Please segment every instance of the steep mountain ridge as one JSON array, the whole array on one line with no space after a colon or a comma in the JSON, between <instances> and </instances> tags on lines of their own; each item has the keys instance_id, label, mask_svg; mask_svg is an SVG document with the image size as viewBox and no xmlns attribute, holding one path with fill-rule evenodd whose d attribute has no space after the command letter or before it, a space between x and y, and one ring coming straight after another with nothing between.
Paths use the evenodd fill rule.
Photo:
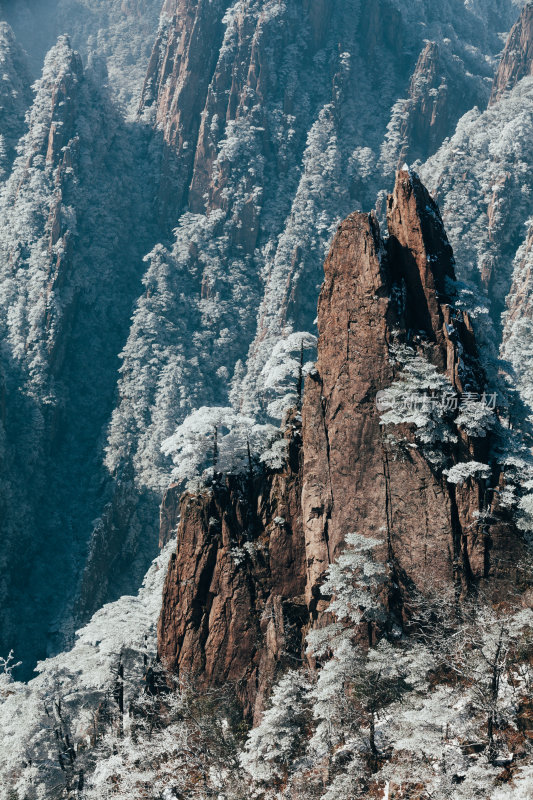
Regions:
<instances>
[{"instance_id":1,"label":"steep mountain ridge","mask_svg":"<svg viewBox=\"0 0 533 800\"><path fill-rule=\"evenodd\" d=\"M327 800L396 796L504 800L528 795L531 778L530 642L513 634L532 606L527 541L533 524L533 475L525 404L531 404L531 27L531 3L496 0L266 0L165 0L157 29L160 0L64 0L0 2L16 33L0 22L0 111L0 238L0 517L2 522L0 676L1 797L98 800L111 791L121 800L148 791L162 799L211 791L240 800L252 791ZM286 464L268 467L248 439L244 474L220 474L218 446L232 439L230 417L247 430L281 418L290 403L298 402L274 444ZM332 574L357 559L375 593L345 639ZM426 630L412 631L408 598L429 614L438 655L427 650ZM418 169L442 209L455 260L436 204L412 170L393 175L399 163L428 159ZM477 625L456 631L462 652L445 661L458 610L461 623L474 612ZM175 674L165 677L176 693L168 695L153 651L160 592L159 656ZM13 682L10 647L25 664L13 674L29 678L36 659L52 653L27 685ZM211 484L182 494L183 482L196 476L198 464L211 465ZM159 539L165 549L136 598L134 594L157 547L158 509L161 497ZM21 43L36 75L49 50L33 104ZM172 440L177 425L185 443L170 487ZM183 686L197 704L188 730ZM320 333L316 369L305 363L313 353L316 324ZM323 262L333 236L315 320ZM481 660L461 675L456 671L477 654ZM281 765L268 773L281 741ZM499 65L503 35L515 22ZM354 691L365 699L354 718ZM243 731L251 718L255 723L243 748ZM513 608L510 626L497 615ZM96 612L75 638L73 629Z\"/></svg>"},{"instance_id":2,"label":"steep mountain ridge","mask_svg":"<svg viewBox=\"0 0 533 800\"><path fill-rule=\"evenodd\" d=\"M517 14L514 4L487 4L475 9L458 2L436 7L432 4L340 2L243 2L232 3L166 2L143 93L141 118L152 121L163 140L158 216L163 223L182 211L172 245L156 247L149 255L145 295L139 298L123 360L118 402L110 425L107 458L109 471L134 479L128 506L138 519L156 517L154 498L167 486L170 463L159 447L185 417L201 405L231 405L260 418L268 417L269 395L264 389L266 368L273 349L298 331L313 331L323 259L337 223L354 208L371 207L378 191L391 181L402 146L423 147L428 124L436 147L441 137L450 134L461 108L441 99L435 120L400 128L404 113L394 104L406 93L428 36L439 42L438 84L448 81L450 97L459 89L477 102L487 102L500 40L496 31L511 25ZM420 59L417 74L433 72L433 59ZM122 532L115 527L117 548L129 534L127 518ZM359 92L360 75L367 75L367 92ZM198 62L199 45L211 56ZM411 115L429 116L425 106ZM134 537L150 536L137 526Z\"/></svg>"},{"instance_id":3,"label":"steep mountain ridge","mask_svg":"<svg viewBox=\"0 0 533 800\"><path fill-rule=\"evenodd\" d=\"M0 181L4 179L8 174L15 157L15 148L23 131L25 113L31 101L30 90L31 79L25 55L18 44L8 23L0 22L0 68L2 72L2 80L0 92L0 105L3 119L0 137Z\"/></svg>"},{"instance_id":4,"label":"steep mountain ridge","mask_svg":"<svg viewBox=\"0 0 533 800\"><path fill-rule=\"evenodd\" d=\"M519 290L520 253L527 235L528 221L533 210L530 198L532 140L530 134L531 119L532 79L526 76L516 86L483 112L474 109L462 118L454 135L420 169L420 173L439 204L456 258L458 278L464 283L463 301L470 310L479 340L488 358L492 359L491 373L495 374L499 368L497 357L503 338L507 338L505 308ZM520 346L513 365L522 388L527 380L520 364Z\"/></svg>"}]
</instances>

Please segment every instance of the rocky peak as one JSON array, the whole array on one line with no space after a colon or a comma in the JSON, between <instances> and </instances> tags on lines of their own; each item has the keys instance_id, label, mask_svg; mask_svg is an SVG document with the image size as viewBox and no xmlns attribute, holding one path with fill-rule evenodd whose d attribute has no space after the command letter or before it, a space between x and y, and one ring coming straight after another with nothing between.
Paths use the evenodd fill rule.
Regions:
<instances>
[{"instance_id":1,"label":"rocky peak","mask_svg":"<svg viewBox=\"0 0 533 800\"><path fill-rule=\"evenodd\" d=\"M523 9L519 18L510 32L494 82L489 105L496 103L506 91L511 90L522 78L533 74L533 3L529 2Z\"/></svg>"},{"instance_id":2,"label":"rocky peak","mask_svg":"<svg viewBox=\"0 0 533 800\"><path fill-rule=\"evenodd\" d=\"M442 303L448 300L449 290L446 282L455 280L453 253L446 236L438 208L423 185L414 173L403 171L398 173L394 190L388 199L387 220L389 235L388 247L390 268L396 273L392 277L398 283L405 280L407 300L406 324L409 328L423 330L436 340L441 337L443 325Z\"/></svg>"},{"instance_id":3,"label":"rocky peak","mask_svg":"<svg viewBox=\"0 0 533 800\"><path fill-rule=\"evenodd\" d=\"M365 533L384 542L384 557L392 558L400 572L421 584L446 576L452 581L462 546L455 527L453 491L416 443L412 431L402 431L412 446L408 456L400 456L382 424L378 395L396 380L398 371L390 352L395 342L404 342L450 379L450 391L463 389L467 368L470 391L483 392L483 373L478 364L469 319L450 305L448 283L454 280L453 257L437 208L415 174L404 171L397 174L395 189L388 201L389 238L383 243L376 220L364 214L352 214L340 227L325 265L326 278L318 304L319 352L316 370L307 381L303 410L304 456L302 502L309 565L308 598L316 597L326 564L339 555L348 532ZM463 460L460 446L452 458Z\"/></svg>"},{"instance_id":4,"label":"rocky peak","mask_svg":"<svg viewBox=\"0 0 533 800\"><path fill-rule=\"evenodd\" d=\"M393 283L405 286L405 303L402 322L407 331L423 333L438 345L432 349L430 357L435 366L446 371L449 379L456 390L463 391L469 387L464 384L473 382L472 390L478 389L484 385L484 377L478 361L472 326L467 314L454 311L451 305L455 279L455 265L454 258L437 205L414 172L399 171L392 195L388 198L387 219L389 237L387 242L388 262Z\"/></svg>"},{"instance_id":5,"label":"rocky peak","mask_svg":"<svg viewBox=\"0 0 533 800\"><path fill-rule=\"evenodd\" d=\"M325 264L325 278L318 305L318 359L305 384L301 428L296 424L291 435L293 458L284 471L252 478L229 477L202 493L182 497L177 550L166 581L159 631L159 651L167 665L196 676L206 684L236 680L248 711L264 694L285 645L277 635L290 628L292 647L301 646L303 628L320 619L328 604L319 592L327 566L341 554L347 534L356 532L380 541L379 556L389 565L391 580L387 604L391 623L402 624L402 593L449 582L463 592L502 573L502 559L519 546L518 532L494 499L499 475L487 464L491 434L470 429L442 407L429 422L407 415L387 422L380 398L396 386L402 391L402 349L408 351L407 368L431 376L418 401L437 402L433 387L441 385L450 393L483 393L485 384L468 316L453 307L454 260L437 208L414 172L400 171L388 202L389 237L383 241L375 216L355 212L340 225ZM176 521L176 498L170 497L164 505L162 541ZM459 480L448 480L446 467L467 470ZM421 391L406 384L403 392Z\"/></svg>"},{"instance_id":6,"label":"rocky peak","mask_svg":"<svg viewBox=\"0 0 533 800\"><path fill-rule=\"evenodd\" d=\"M263 472L256 476L222 476L199 494L184 494L178 502L176 487L170 489L163 503L162 528L175 527L179 508L176 554L172 557L165 583L158 633L160 655L167 666L176 671L196 678L202 687L234 682L246 713L258 712L278 667L287 659L301 656L302 644L301 630L308 615L304 600L305 580L305 554L300 508L300 473L301 426L297 417L289 421L286 435L288 442L288 459L285 469ZM176 515L171 521L172 508Z\"/></svg>"}]
</instances>

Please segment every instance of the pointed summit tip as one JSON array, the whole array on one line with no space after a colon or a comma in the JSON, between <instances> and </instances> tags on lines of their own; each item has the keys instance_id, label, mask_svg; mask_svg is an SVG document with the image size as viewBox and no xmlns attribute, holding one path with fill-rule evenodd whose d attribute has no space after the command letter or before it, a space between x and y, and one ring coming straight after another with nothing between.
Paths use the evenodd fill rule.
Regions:
<instances>
[{"instance_id":1,"label":"pointed summit tip","mask_svg":"<svg viewBox=\"0 0 533 800\"><path fill-rule=\"evenodd\" d=\"M388 246L391 266L396 272L395 277L405 280L410 300L412 324L424 330L438 341L442 338L443 317L441 304L449 301L449 281L455 281L453 252L447 237L438 207L417 174L412 170L397 172L394 190L388 198L387 209L387 222L389 237Z\"/></svg>"}]
</instances>

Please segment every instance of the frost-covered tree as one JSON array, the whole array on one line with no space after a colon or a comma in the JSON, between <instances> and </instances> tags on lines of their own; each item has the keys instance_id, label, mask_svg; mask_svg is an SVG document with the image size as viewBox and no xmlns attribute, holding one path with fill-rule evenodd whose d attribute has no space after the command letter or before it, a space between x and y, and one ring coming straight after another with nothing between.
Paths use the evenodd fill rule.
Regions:
<instances>
[{"instance_id":1,"label":"frost-covered tree","mask_svg":"<svg viewBox=\"0 0 533 800\"><path fill-rule=\"evenodd\" d=\"M308 680L302 672L293 670L285 674L274 687L267 710L263 713L260 723L250 732L244 750L241 755L241 764L257 785L270 784L287 776L291 765L302 746L304 728L309 717Z\"/></svg>"},{"instance_id":2,"label":"frost-covered tree","mask_svg":"<svg viewBox=\"0 0 533 800\"><path fill-rule=\"evenodd\" d=\"M364 623L369 645L373 643L373 625L384 621L386 614L382 595L387 575L387 566L373 557L373 552L383 542L356 534L346 536L346 548L328 569L321 590L323 596L331 599L328 609L334 621L321 628L310 631L307 637L308 652L320 662L316 683L311 692L316 727L309 745L314 756L329 761L335 746L358 737L361 726L368 730L368 745L374 758L377 754L375 723L378 712L396 696L398 674L391 680L390 664L396 663L391 652L384 653L383 648L366 650L361 643L361 625Z\"/></svg>"},{"instance_id":3,"label":"frost-covered tree","mask_svg":"<svg viewBox=\"0 0 533 800\"><path fill-rule=\"evenodd\" d=\"M455 424L466 431L470 437L484 438L492 430L496 427L496 416L493 409L489 406L489 401L486 394L484 397L478 400L464 399L461 403L459 409L459 413L455 420Z\"/></svg>"},{"instance_id":4,"label":"frost-covered tree","mask_svg":"<svg viewBox=\"0 0 533 800\"><path fill-rule=\"evenodd\" d=\"M468 462L460 462L449 468L443 471L446 476L449 483L455 484L461 486L472 477L486 479L490 477L491 473L491 468L487 465L473 460Z\"/></svg>"},{"instance_id":5,"label":"frost-covered tree","mask_svg":"<svg viewBox=\"0 0 533 800\"><path fill-rule=\"evenodd\" d=\"M0 695L5 695L13 686L14 681L13 672L20 664L20 662L15 662L14 653L12 650L6 658L0 656Z\"/></svg>"},{"instance_id":6,"label":"frost-covered tree","mask_svg":"<svg viewBox=\"0 0 533 800\"><path fill-rule=\"evenodd\" d=\"M335 562L330 565L326 573L326 577L321 587L321 595L332 598L329 608L330 613L334 614L337 620L354 626L364 622L369 624L378 622L383 619L383 605L380 599L380 594L386 583L387 565L375 557L374 552L384 542L359 534L351 533L346 536L345 542L346 546Z\"/></svg>"},{"instance_id":7,"label":"frost-covered tree","mask_svg":"<svg viewBox=\"0 0 533 800\"><path fill-rule=\"evenodd\" d=\"M302 398L304 380L312 365L312 361L305 361L305 357L310 353L314 355L317 341L314 335L307 333L293 333L277 342L261 372L261 376L263 383L263 392L267 405L267 416L277 420L282 420L284 414L289 408L300 406Z\"/></svg>"},{"instance_id":8,"label":"frost-covered tree","mask_svg":"<svg viewBox=\"0 0 533 800\"><path fill-rule=\"evenodd\" d=\"M171 676L163 675L164 692L139 692L120 733L109 729L98 743L93 756L94 767L86 777L84 790L81 795L85 800L98 800L109 793L118 798L146 797L176 798L182 796L200 799L215 793L233 800L245 800L246 790L238 759L239 727L240 719L229 690L212 690L202 694L186 683L173 681Z\"/></svg>"},{"instance_id":9,"label":"frost-covered tree","mask_svg":"<svg viewBox=\"0 0 533 800\"><path fill-rule=\"evenodd\" d=\"M202 407L188 417L162 445L163 453L171 456L176 466L172 476L175 481L182 483L204 473L211 476L217 473L226 473L246 471L253 471L256 458L261 453L261 460L276 468L282 466L283 452L283 444L280 440L279 430L270 425L259 425L252 418L236 413L231 407ZM278 441L281 447L275 446Z\"/></svg>"},{"instance_id":10,"label":"frost-covered tree","mask_svg":"<svg viewBox=\"0 0 533 800\"><path fill-rule=\"evenodd\" d=\"M432 460L442 460L442 455L435 446L457 441L457 435L453 428L453 403L449 402L457 396L448 378L439 371L421 355L417 355L412 348L395 344L391 351L391 357L401 368L398 378L387 388L378 394L379 407L383 412L380 418L381 425L389 426L406 424L414 426L416 440Z\"/></svg>"},{"instance_id":11,"label":"frost-covered tree","mask_svg":"<svg viewBox=\"0 0 533 800\"><path fill-rule=\"evenodd\" d=\"M487 603L469 607L464 626L460 627L456 641L457 647L450 661L451 668L471 687L470 699L473 709L484 717L488 760L494 761L498 753L497 732L508 724L512 718L513 697L516 691L529 686L532 674L528 659L531 643L533 617L530 611L504 613L493 611ZM521 671L521 667L526 667L525 673Z\"/></svg>"}]
</instances>

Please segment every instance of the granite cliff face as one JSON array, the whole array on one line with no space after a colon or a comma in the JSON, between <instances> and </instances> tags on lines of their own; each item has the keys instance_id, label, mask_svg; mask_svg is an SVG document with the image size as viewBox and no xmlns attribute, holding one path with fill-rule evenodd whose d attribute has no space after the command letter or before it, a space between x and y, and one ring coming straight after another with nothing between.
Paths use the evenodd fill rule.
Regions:
<instances>
[{"instance_id":1,"label":"granite cliff face","mask_svg":"<svg viewBox=\"0 0 533 800\"><path fill-rule=\"evenodd\" d=\"M486 480L468 480L461 487L448 482L430 455L415 444L414 430L403 429L402 437L388 435L391 429L382 423L376 397L395 381L398 371L390 354L395 342L403 341L447 377L451 392L481 396L486 388L468 315L453 306L454 259L436 206L416 176L400 171L387 207L388 238L384 246L373 218L354 214L341 225L326 264L326 279L319 301L319 354L316 373L308 379L303 409L304 431L304 456L302 502L309 566L308 594L315 597L326 565L340 553L346 534L353 531L384 539L398 581L412 581L421 588L443 580L460 582L464 587L490 575L495 566L489 559L489 547L495 556L506 524L482 533L475 516L489 503ZM452 463L472 461L485 463L488 453L488 440L470 436L457 425L453 437L439 444ZM404 293L400 306L393 299Z\"/></svg>"},{"instance_id":2,"label":"granite cliff face","mask_svg":"<svg viewBox=\"0 0 533 800\"><path fill-rule=\"evenodd\" d=\"M305 547L301 516L301 422L298 416L289 419L286 431L288 458L284 470L265 474L221 477L210 488L197 495L185 494L180 500L176 555L172 556L165 584L163 606L158 629L160 657L173 670L197 678L200 688L232 682L247 713L259 710L279 668L302 656L302 629L308 617L305 599ZM176 490L171 488L163 502L162 538L167 538L166 529L177 521L167 513L170 507L177 513Z\"/></svg>"},{"instance_id":3,"label":"granite cliff face","mask_svg":"<svg viewBox=\"0 0 533 800\"><path fill-rule=\"evenodd\" d=\"M341 554L347 533L357 532L382 541L380 556L389 566L391 579L387 603L391 621L402 624L402 596L414 586L423 591L444 581L467 593L480 582L500 577L512 551L518 552L520 536L495 500L499 477L487 464L491 442L484 432L465 429L460 417L450 420L450 434L433 443L431 450L418 443L418 425L401 421L393 426L385 424L379 398L397 384L401 366L395 355L402 346L432 374L447 382L450 394L481 396L486 386L468 314L453 307L454 261L437 207L414 173L400 172L388 204L388 239L383 240L375 217L360 213L351 214L340 226L327 259L318 312L319 341L316 367L307 378L302 409L302 431L291 435L292 457L284 471L257 477L222 479L198 495L185 495L181 502L177 552L167 574L159 632L159 653L168 666L199 677L203 685L234 681L246 709L258 709L283 652L287 628L294 628L289 650L301 646L299 631L320 619L327 606L318 591L328 565ZM453 483L442 470L473 463L484 467ZM165 529L177 522L165 515ZM164 508L177 508L173 497Z\"/></svg>"},{"instance_id":4,"label":"granite cliff face","mask_svg":"<svg viewBox=\"0 0 533 800\"><path fill-rule=\"evenodd\" d=\"M528 3L523 9L519 19L512 28L504 50L494 82L490 100L490 104L496 103L506 91L512 90L522 78L533 74L533 3Z\"/></svg>"}]
</instances>

